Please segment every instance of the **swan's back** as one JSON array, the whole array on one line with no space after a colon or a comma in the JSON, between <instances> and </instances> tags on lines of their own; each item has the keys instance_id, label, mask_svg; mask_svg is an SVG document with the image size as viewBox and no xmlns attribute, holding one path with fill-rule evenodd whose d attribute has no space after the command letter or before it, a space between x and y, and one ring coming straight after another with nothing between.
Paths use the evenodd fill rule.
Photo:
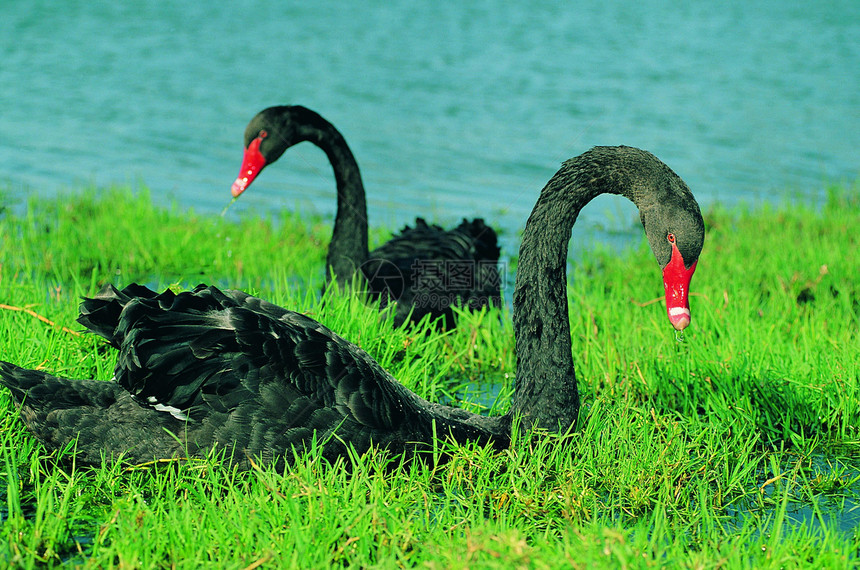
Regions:
<instances>
[{"instance_id":1,"label":"swan's back","mask_svg":"<svg viewBox=\"0 0 860 570\"><path fill-rule=\"evenodd\" d=\"M48 425L61 407L72 409L77 418L46 429L55 434L38 436L55 448L80 433L78 447L93 447L83 461L97 464L99 448L111 455L126 454L128 460L137 463L173 456L202 455L222 448L244 467L254 458L265 462L291 459L293 448L300 451L314 439L325 443L326 456L334 457L346 453L345 441L361 452L373 443L401 452L409 442L430 440L425 414L411 413L424 402L396 382L367 354L314 320L241 292L201 286L192 291L175 294L169 290L158 294L136 284L120 291L108 285L94 298L83 301L79 321L91 331L103 336L118 349L114 383L57 379L36 371L2 369L3 384L19 386L16 398L32 408L30 427ZM131 437L154 437L154 444L141 450ZM75 395L51 398L51 390L65 386ZM121 416L124 429L109 429L115 416Z\"/></svg>"},{"instance_id":2,"label":"swan's back","mask_svg":"<svg viewBox=\"0 0 860 570\"><path fill-rule=\"evenodd\" d=\"M417 218L414 227L406 226L388 242L371 252L362 269L372 296L381 299L383 306L393 299L398 301L395 317L395 327L410 319L416 322L428 314L433 318L444 317L440 323L447 327L454 326L455 316L451 306L458 306L479 311L482 307L501 306L500 290L502 286L498 263L500 253L496 232L481 219L465 220L456 228L445 230L439 226L427 224L423 218Z\"/></svg>"}]
</instances>

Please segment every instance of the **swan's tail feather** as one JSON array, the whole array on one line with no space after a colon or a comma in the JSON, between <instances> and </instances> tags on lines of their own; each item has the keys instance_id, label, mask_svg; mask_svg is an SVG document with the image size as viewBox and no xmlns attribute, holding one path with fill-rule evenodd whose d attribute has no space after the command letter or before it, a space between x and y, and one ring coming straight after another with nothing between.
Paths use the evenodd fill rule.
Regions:
<instances>
[{"instance_id":1,"label":"swan's tail feather","mask_svg":"<svg viewBox=\"0 0 860 570\"><path fill-rule=\"evenodd\" d=\"M0 383L10 389L21 419L31 433L50 450L61 450L73 445L76 451L75 461L88 465L101 465L104 457L125 455L131 462L136 463L185 455L186 451L176 440L176 420L171 415L137 404L130 394L115 382L59 378L42 371L25 369L0 360Z\"/></svg>"},{"instance_id":2,"label":"swan's tail feather","mask_svg":"<svg viewBox=\"0 0 860 570\"><path fill-rule=\"evenodd\" d=\"M47 411L51 409L66 409L84 406L106 407L114 401L118 387L114 383L91 380L80 380L60 378L43 371L23 368L4 361L0 361L0 384L10 389L12 395L17 405L30 409L43 408Z\"/></svg>"},{"instance_id":3,"label":"swan's tail feather","mask_svg":"<svg viewBox=\"0 0 860 570\"><path fill-rule=\"evenodd\" d=\"M54 449L66 447L86 425L102 422L106 425L112 425L107 410L116 400L121 390L115 383L92 380L74 380L55 377L43 371L26 369L0 360L0 384L9 388L21 419L33 435L50 448ZM99 452L96 448L92 463L98 461Z\"/></svg>"},{"instance_id":4,"label":"swan's tail feather","mask_svg":"<svg viewBox=\"0 0 860 570\"><path fill-rule=\"evenodd\" d=\"M500 254L500 249L498 245L498 237L494 229L485 223L482 218L477 218L470 221L464 219L462 223L457 227L457 230L469 236L473 242L475 250L475 259L487 261L498 261Z\"/></svg>"},{"instance_id":5,"label":"swan's tail feather","mask_svg":"<svg viewBox=\"0 0 860 570\"><path fill-rule=\"evenodd\" d=\"M19 405L26 395L28 389L38 383L45 374L37 371L28 370L4 361L0 361L0 383L11 391L13 397L16 403Z\"/></svg>"}]
</instances>

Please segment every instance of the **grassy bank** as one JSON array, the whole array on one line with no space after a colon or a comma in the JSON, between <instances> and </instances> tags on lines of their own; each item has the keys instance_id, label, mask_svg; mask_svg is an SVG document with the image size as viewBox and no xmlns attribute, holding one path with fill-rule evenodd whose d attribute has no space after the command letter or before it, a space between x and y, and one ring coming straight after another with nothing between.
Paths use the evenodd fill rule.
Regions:
<instances>
[{"instance_id":1,"label":"grassy bank","mask_svg":"<svg viewBox=\"0 0 860 570\"><path fill-rule=\"evenodd\" d=\"M325 567L330 566L528 567L545 568L603 566L719 568L804 566L842 568L860 565L860 337L860 207L856 188L835 190L826 205L790 205L747 211L710 210L706 216L708 236L692 286L693 324L680 342L666 321L658 268L645 244L631 252L596 251L585 255L569 276L573 352L584 401L577 432L565 440L517 441L505 454L472 447L446 449L453 458L443 465L406 464L378 452L330 466L312 451L287 472L232 473L209 461L157 469L61 469L24 430L4 389L0 395L0 489L5 505L0 533L0 560L27 567L68 561L80 566L163 567ZM285 213L267 221L248 217L241 223L151 205L148 197L117 190L30 204L24 216L0 213L0 326L1 358L29 367L41 366L65 376L111 378L114 357L94 337L74 335L78 296L93 293L104 282L191 286L201 281L250 290L285 306L308 313L364 348L399 379L425 397L482 408L481 395L502 388L490 414L506 410L514 371L513 339L508 311L465 317L457 331L447 335L395 332L371 309L346 296L319 299L329 224Z\"/></svg>"}]
</instances>

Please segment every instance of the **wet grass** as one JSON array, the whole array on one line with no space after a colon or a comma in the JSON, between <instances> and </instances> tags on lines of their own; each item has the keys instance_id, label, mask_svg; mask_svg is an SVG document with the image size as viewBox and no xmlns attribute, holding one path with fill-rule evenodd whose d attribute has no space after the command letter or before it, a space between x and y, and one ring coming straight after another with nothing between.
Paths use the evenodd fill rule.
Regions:
<instances>
[{"instance_id":1,"label":"wet grass","mask_svg":"<svg viewBox=\"0 0 860 570\"><path fill-rule=\"evenodd\" d=\"M860 202L856 188L834 189L828 203L706 213L707 242L692 284L693 324L680 342L666 322L659 273L645 244L631 252L597 250L584 255L568 276L574 356L584 402L577 431L569 436L517 440L504 454L470 446L446 448L450 461L406 464L378 452L329 465L312 449L289 471L230 472L213 461L135 469L73 467L73 450L51 456L21 427L5 390L0 393L0 515L0 561L24 567L64 564L87 567L327 567L331 566L526 567L545 568L602 566L719 568L860 567L860 375L858 369L860 318ZM0 303L47 317L53 326L24 311L0 308L0 353L4 359L74 377L111 378L114 357L96 338L74 335L78 296L93 293L102 282L192 286L200 281L245 289L309 314L365 348L404 383L426 397L499 413L506 409L515 370L510 316L506 310L462 317L459 329L446 335L396 330L356 298L334 294L319 301L329 224L284 213L270 220L234 221L151 205L148 196L117 189L29 205L23 215L0 211Z\"/></svg>"}]
</instances>

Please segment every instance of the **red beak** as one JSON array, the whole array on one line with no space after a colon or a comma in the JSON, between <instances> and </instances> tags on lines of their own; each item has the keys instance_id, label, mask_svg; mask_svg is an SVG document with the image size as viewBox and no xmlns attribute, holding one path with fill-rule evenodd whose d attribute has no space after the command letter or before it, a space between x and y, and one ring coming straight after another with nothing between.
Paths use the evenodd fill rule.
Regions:
<instances>
[{"instance_id":1,"label":"red beak","mask_svg":"<svg viewBox=\"0 0 860 570\"><path fill-rule=\"evenodd\" d=\"M675 243L672 243L672 255L670 260L663 270L663 275L668 317L672 325L676 330L681 331L690 324L691 318L688 295L690 282L696 267L697 262L693 263L689 269L685 268L684 261Z\"/></svg>"},{"instance_id":2,"label":"red beak","mask_svg":"<svg viewBox=\"0 0 860 570\"><path fill-rule=\"evenodd\" d=\"M258 137L253 140L245 150L242 164L239 175L233 184L231 190L232 195L235 199L250 185L259 173L266 165L266 159L260 152L259 148L262 141L262 137Z\"/></svg>"}]
</instances>

